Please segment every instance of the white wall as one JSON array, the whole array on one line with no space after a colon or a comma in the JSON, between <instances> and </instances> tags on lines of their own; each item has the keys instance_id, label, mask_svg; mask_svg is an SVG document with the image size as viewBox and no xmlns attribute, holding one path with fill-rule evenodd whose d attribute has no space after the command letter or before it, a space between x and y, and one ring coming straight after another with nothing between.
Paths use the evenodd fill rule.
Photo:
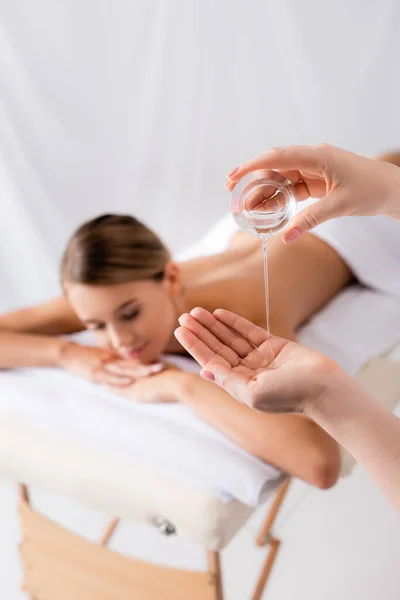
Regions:
<instances>
[{"instance_id":1,"label":"white wall","mask_svg":"<svg viewBox=\"0 0 400 600\"><path fill-rule=\"evenodd\" d=\"M54 2L50 0L0 0L0 279L0 308L39 300L58 290L58 260L68 235L82 220L105 211L129 211L149 222L175 250L186 244L228 209L229 199L223 187L226 172L240 161L272 145L328 141L367 153L400 145L400 80L398 73L400 6L396 0L338 0L334 3L288 0L276 2L233 0L139 0L98 0Z\"/></svg>"}]
</instances>

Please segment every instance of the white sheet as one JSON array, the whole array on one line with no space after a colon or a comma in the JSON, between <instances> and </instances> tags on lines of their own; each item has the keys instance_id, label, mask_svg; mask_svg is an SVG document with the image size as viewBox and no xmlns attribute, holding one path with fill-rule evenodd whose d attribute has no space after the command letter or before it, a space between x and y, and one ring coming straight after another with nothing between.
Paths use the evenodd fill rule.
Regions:
<instances>
[{"instance_id":1,"label":"white sheet","mask_svg":"<svg viewBox=\"0 0 400 600\"><path fill-rule=\"evenodd\" d=\"M282 479L280 471L244 451L219 432L200 420L187 408L180 404L162 404L144 405L119 397L100 386L75 377L57 369L31 369L0 372L0 412L20 418L25 422L51 431L129 460L134 459L176 478L195 485L225 501L235 499L253 507L261 502L269 491L277 486ZM168 358L184 369L197 371L197 364L189 358Z\"/></svg>"}]
</instances>

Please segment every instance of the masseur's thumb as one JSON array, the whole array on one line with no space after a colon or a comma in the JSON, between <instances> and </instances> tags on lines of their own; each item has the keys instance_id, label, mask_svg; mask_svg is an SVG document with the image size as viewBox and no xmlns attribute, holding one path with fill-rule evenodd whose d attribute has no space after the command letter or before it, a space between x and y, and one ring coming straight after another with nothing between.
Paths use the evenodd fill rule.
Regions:
<instances>
[{"instance_id":1,"label":"masseur's thumb","mask_svg":"<svg viewBox=\"0 0 400 600\"><path fill-rule=\"evenodd\" d=\"M346 195L342 191L336 190L329 193L320 200L314 203L298 213L294 219L290 227L283 235L283 240L286 244L292 242L299 238L301 234L307 232L328 220L343 216L351 212L351 206L347 206Z\"/></svg>"}]
</instances>

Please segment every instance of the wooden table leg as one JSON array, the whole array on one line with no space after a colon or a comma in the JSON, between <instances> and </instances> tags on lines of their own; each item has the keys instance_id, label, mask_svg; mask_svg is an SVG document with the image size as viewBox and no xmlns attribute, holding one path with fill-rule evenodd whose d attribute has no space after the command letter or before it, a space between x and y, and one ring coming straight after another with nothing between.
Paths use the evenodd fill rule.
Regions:
<instances>
[{"instance_id":1,"label":"wooden table leg","mask_svg":"<svg viewBox=\"0 0 400 600\"><path fill-rule=\"evenodd\" d=\"M260 600L264 591L270 574L274 563L276 558L277 553L280 546L280 540L273 538L270 541L270 548L259 578L252 600Z\"/></svg>"},{"instance_id":2,"label":"wooden table leg","mask_svg":"<svg viewBox=\"0 0 400 600\"><path fill-rule=\"evenodd\" d=\"M117 517L116 517L111 520L98 544L102 546L103 546L107 545L115 530L120 521L121 520Z\"/></svg>"},{"instance_id":3,"label":"wooden table leg","mask_svg":"<svg viewBox=\"0 0 400 600\"><path fill-rule=\"evenodd\" d=\"M271 535L271 530L280 509L289 487L290 479L287 479L280 487L277 492L275 496L274 500L270 508L265 521L262 526L257 538L256 542L257 546L261 547L265 545L268 541Z\"/></svg>"},{"instance_id":4,"label":"wooden table leg","mask_svg":"<svg viewBox=\"0 0 400 600\"><path fill-rule=\"evenodd\" d=\"M213 579L215 588L215 596L216 600L223 600L223 596L222 577L221 571L220 552L216 551L209 550L207 553L208 561L208 570Z\"/></svg>"}]
</instances>

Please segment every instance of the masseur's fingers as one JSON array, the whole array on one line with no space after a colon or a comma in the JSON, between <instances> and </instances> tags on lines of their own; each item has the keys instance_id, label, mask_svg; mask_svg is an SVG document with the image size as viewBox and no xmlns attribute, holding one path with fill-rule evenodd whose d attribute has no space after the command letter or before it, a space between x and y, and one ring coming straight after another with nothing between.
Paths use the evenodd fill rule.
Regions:
<instances>
[{"instance_id":1,"label":"masseur's fingers","mask_svg":"<svg viewBox=\"0 0 400 600\"><path fill-rule=\"evenodd\" d=\"M312 172L322 174L326 161L326 157L322 146L317 147L299 146L291 146L282 148L272 148L247 162L240 165L231 171L228 175L228 180L235 183L246 174L259 169L269 169L286 172L292 170L301 172L303 169Z\"/></svg>"},{"instance_id":2,"label":"masseur's fingers","mask_svg":"<svg viewBox=\"0 0 400 600\"><path fill-rule=\"evenodd\" d=\"M295 170L284 170L280 171L281 175L291 182L294 188L296 200L300 202L311 197L322 198L326 192L326 181L323 172L318 171L314 173L305 169L303 171Z\"/></svg>"},{"instance_id":3,"label":"masseur's fingers","mask_svg":"<svg viewBox=\"0 0 400 600\"><path fill-rule=\"evenodd\" d=\"M191 331L187 328L182 326L175 329L174 335L179 342L187 351L202 367L214 357L215 353Z\"/></svg>"},{"instance_id":4,"label":"masseur's fingers","mask_svg":"<svg viewBox=\"0 0 400 600\"><path fill-rule=\"evenodd\" d=\"M271 346L275 355L277 355L287 343L285 339L273 335L269 337L267 331L244 318L232 312L222 309L218 309L213 313L217 319L226 325L239 336L245 339L257 348L261 349L265 347L267 341Z\"/></svg>"},{"instance_id":5,"label":"masseur's fingers","mask_svg":"<svg viewBox=\"0 0 400 600\"><path fill-rule=\"evenodd\" d=\"M216 319L231 329L234 334L243 338L253 345L258 347L264 342L268 340L268 334L266 330L255 325L246 319L234 313L224 309L218 309L213 312Z\"/></svg>"},{"instance_id":6,"label":"masseur's fingers","mask_svg":"<svg viewBox=\"0 0 400 600\"><path fill-rule=\"evenodd\" d=\"M288 170L284 169L279 169L279 173L289 181L290 181L293 186L296 186L303 182L303 174L297 169L292 169ZM236 185L237 181L236 179L228 179L225 185L229 190L233 190Z\"/></svg>"},{"instance_id":7,"label":"masseur's fingers","mask_svg":"<svg viewBox=\"0 0 400 600\"><path fill-rule=\"evenodd\" d=\"M197 338L201 341L215 354L221 357L225 360L232 366L238 365L240 361L239 355L231 348L222 342L212 333L192 316L186 313L179 318L179 324L183 327L185 327L195 334Z\"/></svg>"},{"instance_id":8,"label":"masseur's fingers","mask_svg":"<svg viewBox=\"0 0 400 600\"><path fill-rule=\"evenodd\" d=\"M224 343L218 338L220 344L210 337L205 335L203 330L213 326L218 319L203 309L197 308L191 311L190 318L185 321L185 315L181 320L181 324L187 326L190 320L189 329L198 337L202 335L202 341L214 352L215 356L223 356L229 363L232 368L241 370L243 373L249 369L253 371L262 367L267 367L274 358L276 352L282 347L281 343L275 341L273 345L269 339L266 331L243 319L245 337L240 333L231 329L225 324L220 321L220 325L224 325L223 332ZM235 351L238 358L233 361L226 351L227 346ZM223 316L226 312L228 321L232 318L232 314L227 311L221 311ZM248 335L252 336L257 343L253 343L248 339ZM236 314L234 316L233 324L239 318ZM205 369L209 370L207 365L203 365ZM224 348L224 354L221 353L221 348ZM202 322L197 321L199 316ZM215 311L217 316L219 311ZM250 334L248 329L251 329Z\"/></svg>"},{"instance_id":9,"label":"masseur's fingers","mask_svg":"<svg viewBox=\"0 0 400 600\"><path fill-rule=\"evenodd\" d=\"M205 366L205 372L203 371L202 375L207 379L211 379L223 388L233 397L239 400L241 403L250 404L250 394L249 383L251 378L254 374L254 372L243 373L239 370L233 369L227 369L217 364L211 363ZM206 375L212 375L210 377Z\"/></svg>"},{"instance_id":10,"label":"masseur's fingers","mask_svg":"<svg viewBox=\"0 0 400 600\"><path fill-rule=\"evenodd\" d=\"M233 332L229 327L219 320L212 314L208 311L198 307L193 309L190 313L197 321L212 333L225 345L234 350L240 358L246 357L255 347L247 340Z\"/></svg>"},{"instance_id":11,"label":"masseur's fingers","mask_svg":"<svg viewBox=\"0 0 400 600\"><path fill-rule=\"evenodd\" d=\"M300 235L313 229L323 223L331 219L340 217L346 214L346 204L348 200L348 190L338 189L331 192L320 201L312 204L297 214L294 219L289 229L283 233L283 240L286 244L294 241L300 237Z\"/></svg>"},{"instance_id":12,"label":"masseur's fingers","mask_svg":"<svg viewBox=\"0 0 400 600\"><path fill-rule=\"evenodd\" d=\"M182 326L177 328L174 333L176 338L192 357L203 367L212 363L219 363L221 367L225 368L228 372L231 368L231 365L224 359L216 354L189 329Z\"/></svg>"},{"instance_id":13,"label":"masseur's fingers","mask_svg":"<svg viewBox=\"0 0 400 600\"><path fill-rule=\"evenodd\" d=\"M203 368L201 373L204 378L215 382L227 390L230 394L244 402L248 402L249 391L247 388L248 383L254 375L254 371L248 368L241 366L234 368L226 361L216 354L201 341L197 337L194 333L185 327L179 327L175 332L175 336L182 345Z\"/></svg>"}]
</instances>

